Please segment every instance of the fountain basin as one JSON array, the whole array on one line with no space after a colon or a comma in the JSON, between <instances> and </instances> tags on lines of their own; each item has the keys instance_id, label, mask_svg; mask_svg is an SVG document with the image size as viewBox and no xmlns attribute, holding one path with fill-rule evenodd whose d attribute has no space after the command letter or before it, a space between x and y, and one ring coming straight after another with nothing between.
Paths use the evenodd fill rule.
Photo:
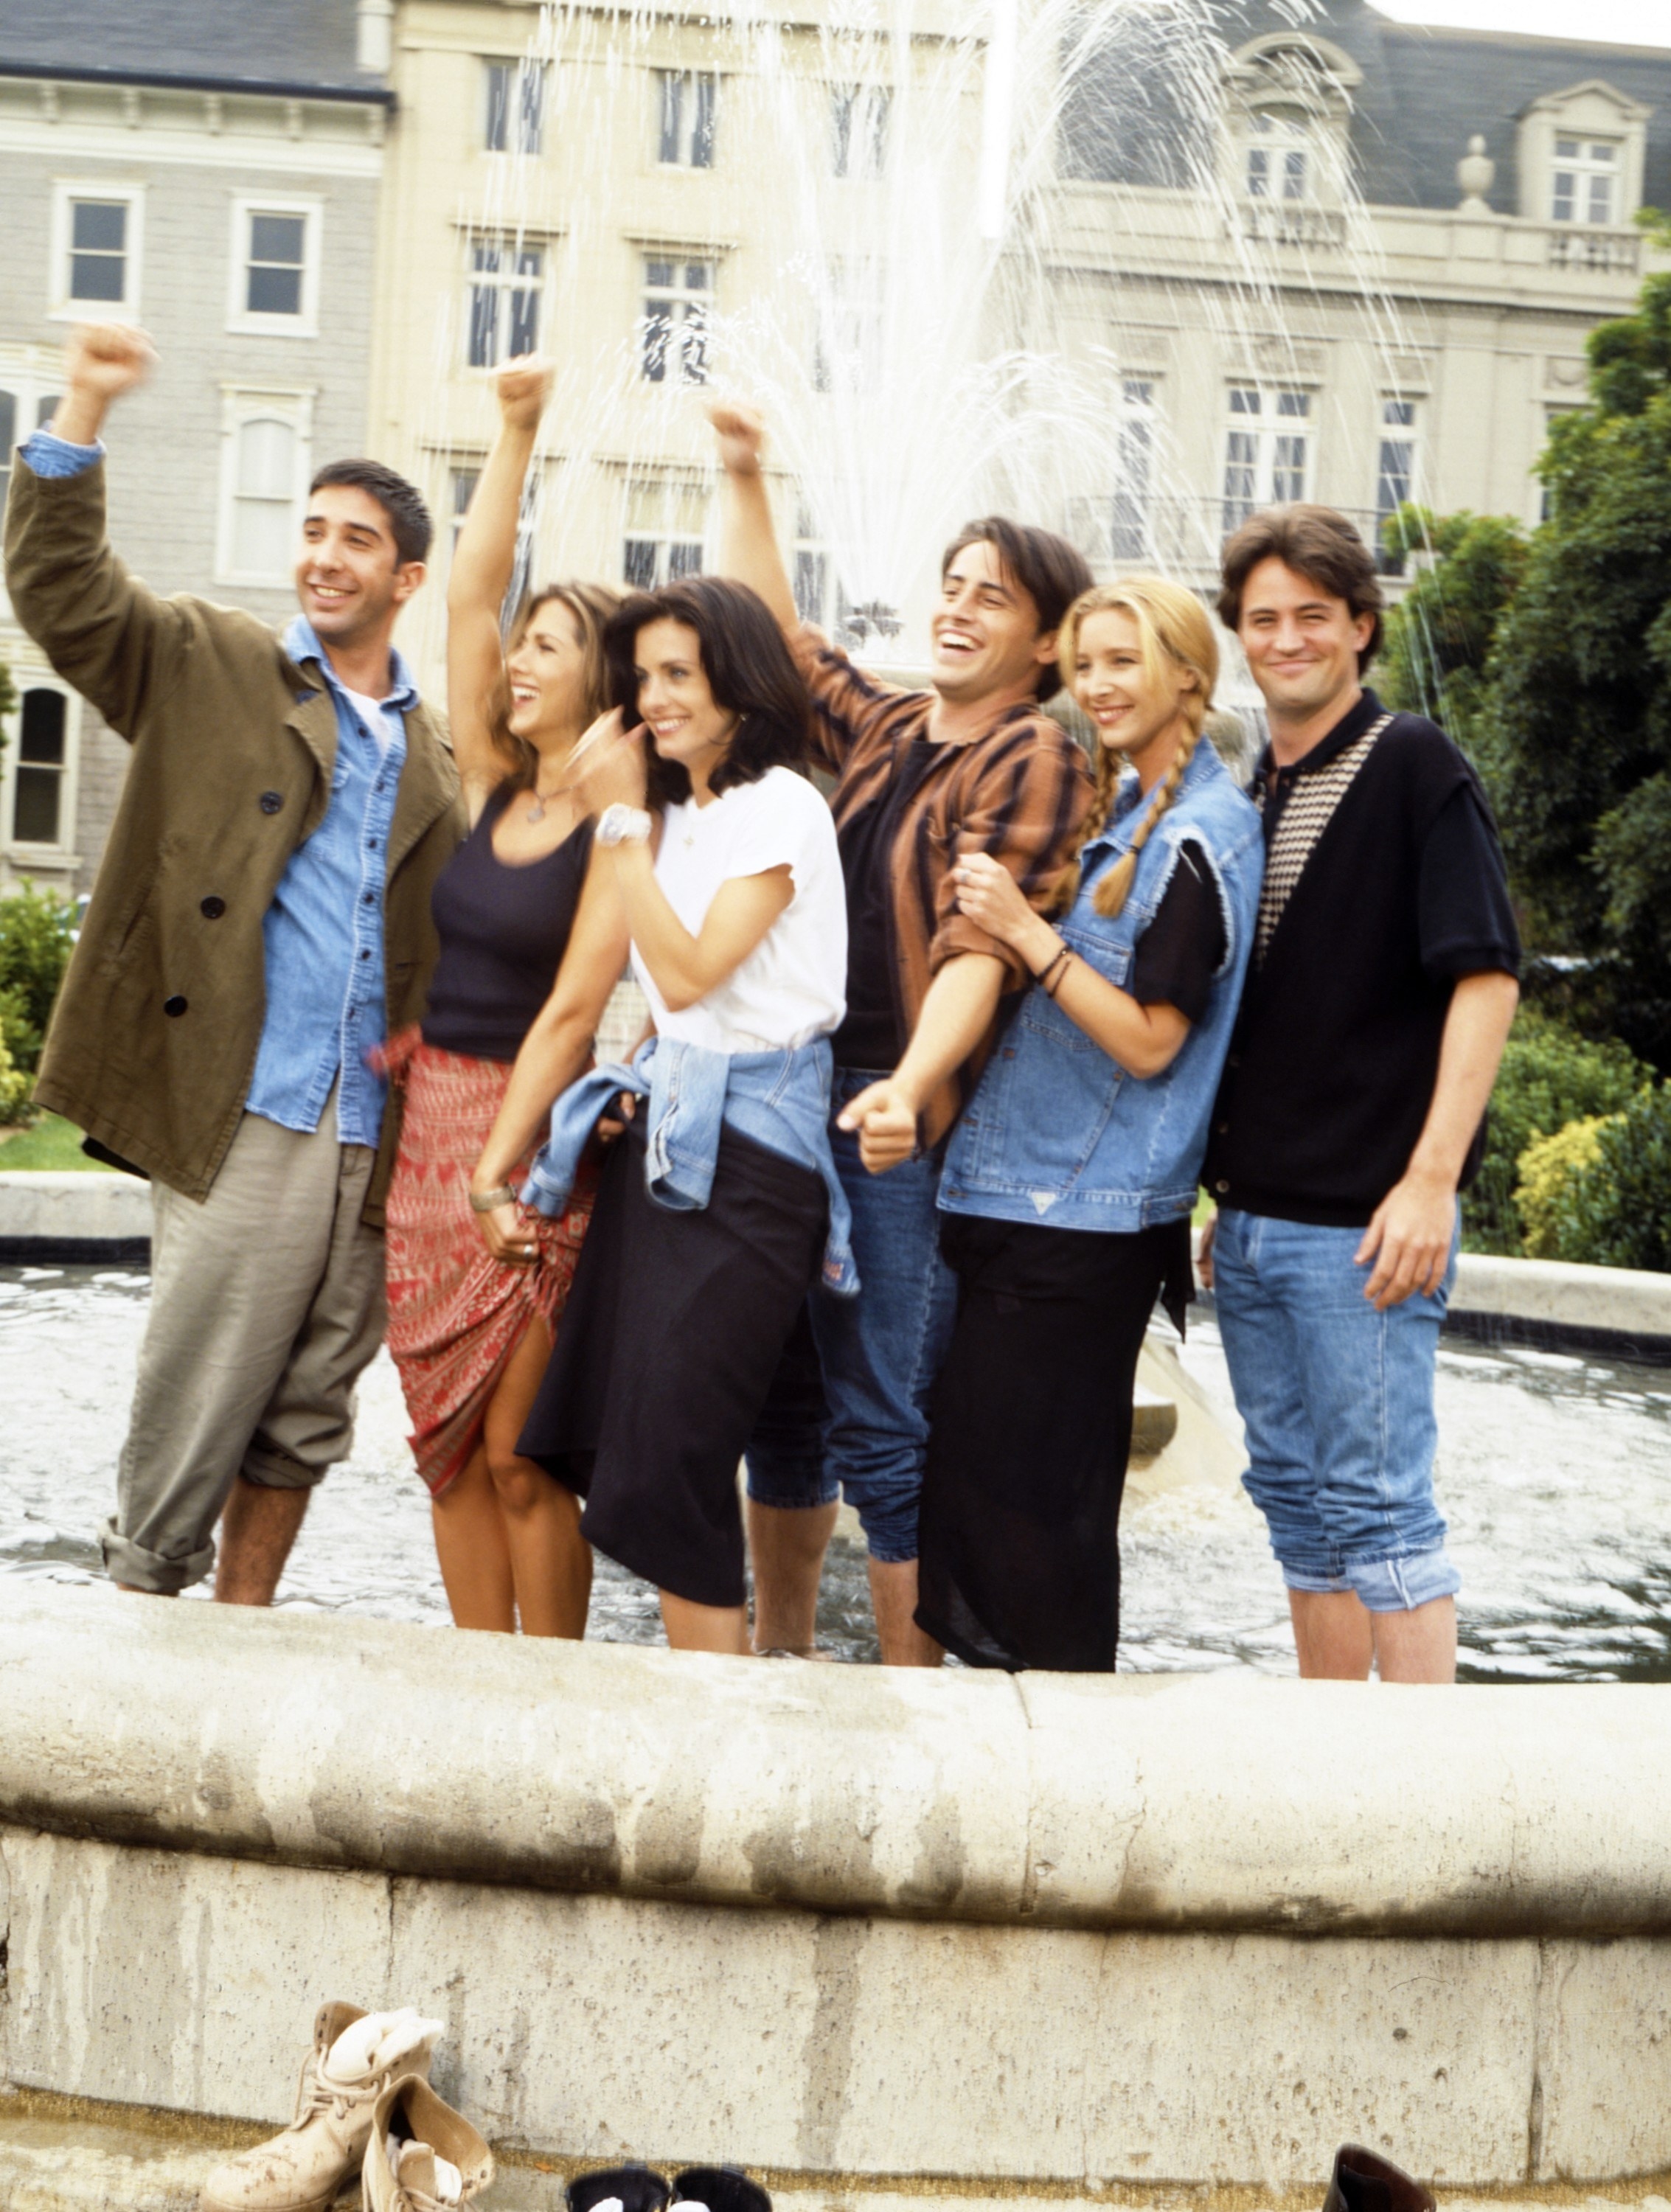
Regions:
<instances>
[{"instance_id":1,"label":"fountain basin","mask_svg":"<svg viewBox=\"0 0 1671 2212\"><path fill-rule=\"evenodd\" d=\"M418 2003L450 2023L437 2083L495 2138L550 2159L738 2160L805 2189L1046 2187L1066 2194L1187 2183L1282 2190L1317 2177L1343 2136L1386 2143L1437 2182L1474 2186L1648 2178L1671 2163L1671 1697L1625 1684L1447 1691L1302 1684L1255 1677L1011 1678L707 1659L621 1646L555 1647L341 1617L251 1614L14 1582L0 1633L0 1877L8 1949L0 2078L23 2090L258 2122L287 2118L299 2042L321 1997Z\"/></svg>"}]
</instances>

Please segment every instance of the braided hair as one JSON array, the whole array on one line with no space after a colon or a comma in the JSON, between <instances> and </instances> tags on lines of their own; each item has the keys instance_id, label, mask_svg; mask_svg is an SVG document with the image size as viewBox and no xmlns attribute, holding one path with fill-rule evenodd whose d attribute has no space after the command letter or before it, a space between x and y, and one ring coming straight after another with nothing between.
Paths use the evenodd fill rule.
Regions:
<instances>
[{"instance_id":1,"label":"braided hair","mask_svg":"<svg viewBox=\"0 0 1671 2212\"><path fill-rule=\"evenodd\" d=\"M1138 629L1145 677L1153 682L1169 664L1193 674L1196 683L1179 701L1187 731L1167 773L1157 785L1128 848L1097 882L1092 901L1097 913L1110 918L1121 913L1134 879L1139 855L1174 802L1199 742L1218 675L1218 654L1211 622L1199 599L1184 586L1160 578L1139 575L1095 586L1072 604L1061 626L1059 659L1063 682L1077 693L1078 639L1085 619L1096 613L1114 610L1129 615ZM1104 830L1117 798L1123 762L1117 750L1098 745L1093 793L1078 836L1080 848ZM1054 912L1065 912L1078 895L1081 864L1076 860L1064 873L1052 902Z\"/></svg>"}]
</instances>

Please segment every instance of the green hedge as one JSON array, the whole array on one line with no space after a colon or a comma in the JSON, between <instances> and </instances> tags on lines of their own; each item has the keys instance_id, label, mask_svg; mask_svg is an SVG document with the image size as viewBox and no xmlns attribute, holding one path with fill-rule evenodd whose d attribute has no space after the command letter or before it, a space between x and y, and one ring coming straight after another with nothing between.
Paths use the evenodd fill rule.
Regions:
<instances>
[{"instance_id":1,"label":"green hedge","mask_svg":"<svg viewBox=\"0 0 1671 2212\"><path fill-rule=\"evenodd\" d=\"M1543 1170L1542 1188L1534 1203L1540 1255L1567 1261L1671 1273L1671 1087L1656 1085L1641 1091L1624 1110L1528 1150L1528 1184ZM1565 1143L1565 1157L1558 1164L1551 1153Z\"/></svg>"},{"instance_id":2,"label":"green hedge","mask_svg":"<svg viewBox=\"0 0 1671 2212\"><path fill-rule=\"evenodd\" d=\"M1515 1255L1523 1251L1526 1225L1515 1202L1522 1156L1537 1138L1553 1136L1574 1121L1624 1112L1652 1079L1652 1072L1617 1040L1591 1041L1553 1015L1523 1006L1509 1040L1491 1104L1485 1158L1478 1178L1463 1200L1464 1243L1468 1249Z\"/></svg>"},{"instance_id":3,"label":"green hedge","mask_svg":"<svg viewBox=\"0 0 1671 2212\"><path fill-rule=\"evenodd\" d=\"M27 883L0 896L0 1039L15 1067L31 1077L36 1069L50 1014L73 946L76 925L75 908L65 899Z\"/></svg>"}]
</instances>

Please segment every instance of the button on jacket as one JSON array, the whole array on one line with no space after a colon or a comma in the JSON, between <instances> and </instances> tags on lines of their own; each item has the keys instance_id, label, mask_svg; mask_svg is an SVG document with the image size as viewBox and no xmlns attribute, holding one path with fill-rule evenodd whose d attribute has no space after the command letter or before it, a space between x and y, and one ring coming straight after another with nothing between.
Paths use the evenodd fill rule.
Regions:
<instances>
[{"instance_id":1,"label":"button on jacket","mask_svg":"<svg viewBox=\"0 0 1671 2212\"><path fill-rule=\"evenodd\" d=\"M297 664L276 635L253 615L185 595L164 599L128 573L106 542L103 463L63 478L39 475L22 457L14 468L6 516L7 584L15 616L57 669L134 749L94 893L49 1030L35 1096L115 1153L191 1198L206 1196L246 1103L266 1016L264 919L296 850L325 820L338 762L338 715L319 660ZM465 826L441 718L419 703L404 714L405 746L384 854L382 1020L390 1033L420 1018L436 949L428 895ZM398 1139L398 1115L386 1113L365 1218L378 1224Z\"/></svg>"},{"instance_id":2,"label":"button on jacket","mask_svg":"<svg viewBox=\"0 0 1671 2212\"><path fill-rule=\"evenodd\" d=\"M1192 1024L1178 1053L1164 1071L1144 1081L1130 1077L1036 984L1027 992L987 1066L949 1148L939 1204L947 1211L1079 1230L1127 1233L1188 1215L1193 1207L1214 1100L1251 949L1265 855L1259 816L1205 739L1195 749L1173 804L1139 853L1132 889L1119 915L1103 916L1092 902L1096 883L1128 848L1149 803L1129 776L1103 832L1083 848L1081 884L1072 908L1056 925L1062 939L1110 983L1125 986L1137 942L1158 910L1186 839L1203 848L1219 895L1228 946L1203 1018Z\"/></svg>"}]
</instances>

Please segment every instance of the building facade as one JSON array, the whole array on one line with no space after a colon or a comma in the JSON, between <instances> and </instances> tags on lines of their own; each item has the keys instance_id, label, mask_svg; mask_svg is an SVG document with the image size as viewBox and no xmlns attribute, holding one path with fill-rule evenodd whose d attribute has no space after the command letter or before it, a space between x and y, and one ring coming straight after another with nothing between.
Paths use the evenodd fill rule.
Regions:
<instances>
[{"instance_id":1,"label":"building facade","mask_svg":"<svg viewBox=\"0 0 1671 2212\"><path fill-rule=\"evenodd\" d=\"M117 550L157 591L200 592L283 623L295 605L290 581L305 485L318 460L363 448L377 211L389 101L381 61L387 8L313 7L303 0L16 0L0 16L0 439L2 501L15 444L52 416L68 328L79 319L131 319L151 333L160 357L153 379L112 416L109 519ZM75 894L89 887L125 769L125 744L46 665L0 595L0 651L20 697L0 757L0 886L25 878Z\"/></svg>"}]
</instances>

